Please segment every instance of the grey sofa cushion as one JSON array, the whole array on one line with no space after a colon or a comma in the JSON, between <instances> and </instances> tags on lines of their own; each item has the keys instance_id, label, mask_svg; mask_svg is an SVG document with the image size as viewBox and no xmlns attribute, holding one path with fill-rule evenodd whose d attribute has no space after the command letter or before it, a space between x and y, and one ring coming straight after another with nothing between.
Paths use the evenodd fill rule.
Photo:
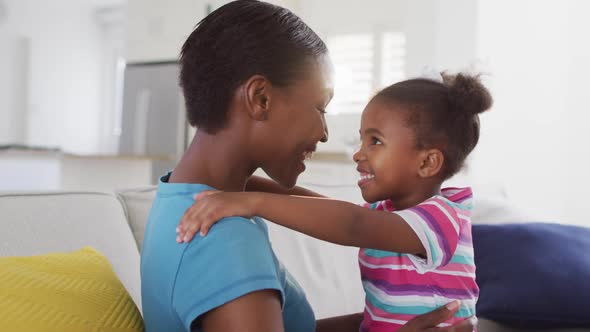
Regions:
<instances>
[{"instance_id":1,"label":"grey sofa cushion","mask_svg":"<svg viewBox=\"0 0 590 332\"><path fill-rule=\"evenodd\" d=\"M139 264L139 253L122 207L117 198L113 194L59 192L53 193L0 194L0 256L23 256L77 250L85 246L91 246L105 255L112 265L115 272L141 311Z\"/></svg>"},{"instance_id":2,"label":"grey sofa cushion","mask_svg":"<svg viewBox=\"0 0 590 332\"><path fill-rule=\"evenodd\" d=\"M117 196L122 203L124 208L139 251L141 252L142 245L147 219L157 188L155 187L144 187L146 188L133 189L118 191Z\"/></svg>"}]
</instances>

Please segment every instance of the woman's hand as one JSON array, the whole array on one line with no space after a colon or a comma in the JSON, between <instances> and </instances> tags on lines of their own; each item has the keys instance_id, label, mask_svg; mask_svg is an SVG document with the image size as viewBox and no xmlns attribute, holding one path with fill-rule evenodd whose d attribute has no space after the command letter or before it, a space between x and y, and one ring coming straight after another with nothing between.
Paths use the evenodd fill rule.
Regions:
<instances>
[{"instance_id":1,"label":"woman's hand","mask_svg":"<svg viewBox=\"0 0 590 332\"><path fill-rule=\"evenodd\" d=\"M454 325L446 327L435 327L439 324L444 322L452 317L460 308L460 302L455 301L448 303L448 304L428 313L416 317L408 322L400 329L397 331L404 332L417 332L421 331L430 332L473 332L477 325L477 318L474 316Z\"/></svg>"},{"instance_id":2,"label":"woman's hand","mask_svg":"<svg viewBox=\"0 0 590 332\"><path fill-rule=\"evenodd\" d=\"M196 233L200 232L201 236L205 236L208 232L212 225L226 217L235 216L239 216L248 218L254 215L254 203L255 193L232 192L212 191L205 191L194 196L196 202L185 212L176 230L177 234L176 241L180 243L185 242L190 242Z\"/></svg>"},{"instance_id":3,"label":"woman's hand","mask_svg":"<svg viewBox=\"0 0 590 332\"><path fill-rule=\"evenodd\" d=\"M397 331L404 332L471 332L476 328L477 320L474 316L452 326L438 328L436 326L450 319L459 309L460 305L459 301L454 301L433 311L418 316L408 322L401 328ZM348 332L358 332L363 319L363 313L359 313L349 315L325 318L317 321L317 332L327 332L331 331Z\"/></svg>"}]
</instances>

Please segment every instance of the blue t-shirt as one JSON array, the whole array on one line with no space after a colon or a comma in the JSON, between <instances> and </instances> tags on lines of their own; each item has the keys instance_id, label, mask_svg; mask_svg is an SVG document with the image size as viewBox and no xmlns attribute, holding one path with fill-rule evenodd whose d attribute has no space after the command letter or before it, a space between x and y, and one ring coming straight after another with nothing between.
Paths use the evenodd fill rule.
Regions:
<instances>
[{"instance_id":1,"label":"blue t-shirt","mask_svg":"<svg viewBox=\"0 0 590 332\"><path fill-rule=\"evenodd\" d=\"M213 188L200 184L186 184L168 183L169 174L160 179L159 187L148 218L141 256L142 303L146 331L190 331L192 322L204 313L249 293L260 290L271 289L280 291L285 331L315 331L315 317L302 289L274 255L269 239L266 224L259 218L248 219L235 217L225 218L212 227L206 237L195 236L190 243L177 244L175 230L183 214L194 202L193 198L194 194Z\"/></svg>"}]
</instances>

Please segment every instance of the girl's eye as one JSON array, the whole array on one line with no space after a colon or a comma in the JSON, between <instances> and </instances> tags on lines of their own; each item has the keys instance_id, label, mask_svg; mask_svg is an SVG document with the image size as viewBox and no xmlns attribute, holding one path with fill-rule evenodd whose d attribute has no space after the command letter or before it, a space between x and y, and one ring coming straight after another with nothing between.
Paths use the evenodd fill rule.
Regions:
<instances>
[{"instance_id":1,"label":"girl's eye","mask_svg":"<svg viewBox=\"0 0 590 332\"><path fill-rule=\"evenodd\" d=\"M371 137L371 140L370 141L372 145L381 145L382 143L379 139L375 137Z\"/></svg>"},{"instance_id":2,"label":"girl's eye","mask_svg":"<svg viewBox=\"0 0 590 332\"><path fill-rule=\"evenodd\" d=\"M326 114L326 110L321 108L317 108L318 111L323 114Z\"/></svg>"}]
</instances>

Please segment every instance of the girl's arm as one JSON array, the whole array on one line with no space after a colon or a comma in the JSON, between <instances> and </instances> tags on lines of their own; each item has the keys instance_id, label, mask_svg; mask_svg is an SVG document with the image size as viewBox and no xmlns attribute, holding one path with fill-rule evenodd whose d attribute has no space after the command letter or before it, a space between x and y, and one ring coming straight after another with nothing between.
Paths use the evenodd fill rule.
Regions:
<instances>
[{"instance_id":1,"label":"girl's arm","mask_svg":"<svg viewBox=\"0 0 590 332\"><path fill-rule=\"evenodd\" d=\"M278 224L322 240L342 245L420 255L425 256L426 251L418 237L409 225L399 216L395 214L372 210L346 202L332 199L280 195L264 193L240 193L211 192L197 196L197 202L185 213L179 226L179 235L180 242L190 240L199 229L202 235L206 234L211 225L222 218L232 216L242 216L246 217L259 216Z\"/></svg>"},{"instance_id":2,"label":"girl's arm","mask_svg":"<svg viewBox=\"0 0 590 332\"><path fill-rule=\"evenodd\" d=\"M276 223L319 239L343 245L414 254L425 254L425 250L416 234L408 224L398 215L381 211L371 210L348 202L323 198L311 198L292 196L283 196L261 193L256 193L250 197L253 215L259 216Z\"/></svg>"},{"instance_id":3,"label":"girl's arm","mask_svg":"<svg viewBox=\"0 0 590 332\"><path fill-rule=\"evenodd\" d=\"M275 181L258 176L251 176L246 185L245 191L250 192L262 192L279 194L288 195L292 195L314 197L325 197L320 194L307 189L302 187L296 186L290 189L285 188L277 183Z\"/></svg>"}]
</instances>

